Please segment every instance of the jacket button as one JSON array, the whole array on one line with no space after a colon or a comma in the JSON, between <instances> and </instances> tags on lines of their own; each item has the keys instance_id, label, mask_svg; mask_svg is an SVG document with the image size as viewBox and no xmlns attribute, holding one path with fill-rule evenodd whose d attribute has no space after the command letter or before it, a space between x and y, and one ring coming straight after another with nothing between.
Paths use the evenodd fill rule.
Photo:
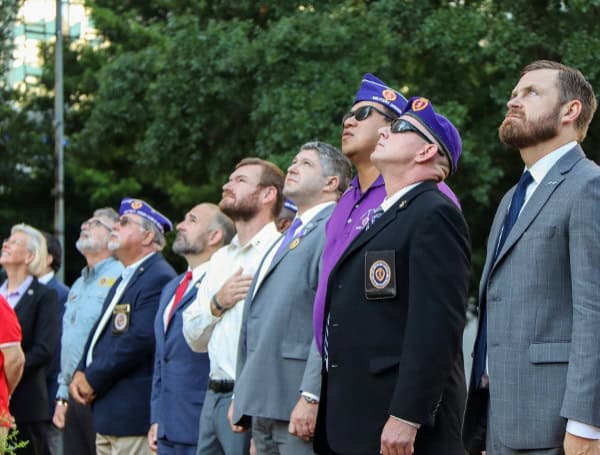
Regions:
<instances>
[{"instance_id":1,"label":"jacket button","mask_svg":"<svg viewBox=\"0 0 600 455\"><path fill-rule=\"evenodd\" d=\"M167 356L164 356L163 359L164 363L168 363L169 360Z\"/></svg>"}]
</instances>

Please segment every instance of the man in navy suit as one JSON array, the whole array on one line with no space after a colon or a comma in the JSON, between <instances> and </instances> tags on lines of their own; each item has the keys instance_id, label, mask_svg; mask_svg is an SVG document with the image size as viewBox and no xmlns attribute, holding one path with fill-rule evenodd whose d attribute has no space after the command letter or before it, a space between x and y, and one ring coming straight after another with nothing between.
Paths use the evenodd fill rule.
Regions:
<instances>
[{"instance_id":1,"label":"man in navy suit","mask_svg":"<svg viewBox=\"0 0 600 455\"><path fill-rule=\"evenodd\" d=\"M60 370L60 352L61 348L60 341L62 333L62 318L64 314L65 304L67 300L69 289L66 285L59 281L55 275L61 267L62 261L62 248L58 239L54 236L46 232L42 232L46 240L47 248L47 265L43 274L38 279L39 282L55 290L57 294L59 307L58 341L50 363L47 368L46 373L46 379L48 391L49 403L49 417L51 422L54 414L55 406L54 398L58 388L57 381L57 377ZM62 452L62 435L59 429L50 422L47 433L47 445L45 453L54 455Z\"/></svg>"},{"instance_id":2,"label":"man in navy suit","mask_svg":"<svg viewBox=\"0 0 600 455\"><path fill-rule=\"evenodd\" d=\"M109 247L125 267L121 277L111 288L105 300L101 317L88 338L82 359L72 379L69 390L73 398L81 404L92 404L96 435L97 454L152 454L146 442L146 435L150 422L150 401L154 355L153 323L158 307L161 290L176 274L160 253L165 244L164 232L172 229L171 222L144 201L126 198L122 202L119 210L120 220L113 226Z\"/></svg>"},{"instance_id":3,"label":"man in navy suit","mask_svg":"<svg viewBox=\"0 0 600 455\"><path fill-rule=\"evenodd\" d=\"M177 234L172 247L174 253L184 257L188 266L187 272L171 280L163 289L154 325L156 343L151 403L151 424L148 434L148 442L151 449L162 454L195 455L197 449L198 433L198 424L208 380L210 365L207 353L196 353L191 350L184 339L182 331L182 311L195 299L197 289L205 275L209 260L213 253L223 246L229 244L235 232L234 224L216 205L205 203L193 207L176 227Z\"/></svg>"}]
</instances>

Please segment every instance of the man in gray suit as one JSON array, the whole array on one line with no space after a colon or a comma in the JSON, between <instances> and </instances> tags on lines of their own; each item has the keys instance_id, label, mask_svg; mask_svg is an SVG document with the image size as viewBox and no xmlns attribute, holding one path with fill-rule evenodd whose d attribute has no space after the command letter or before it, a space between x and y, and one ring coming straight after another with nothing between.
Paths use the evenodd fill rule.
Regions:
<instances>
[{"instance_id":1,"label":"man in gray suit","mask_svg":"<svg viewBox=\"0 0 600 455\"><path fill-rule=\"evenodd\" d=\"M488 455L507 454L599 454L600 424L600 284L598 277L600 262L600 168L585 156L580 144L584 139L597 105L592 87L579 71L552 61L536 61L525 68L507 104L508 112L498 131L501 141L519 150L526 167L517 186L504 196L496 213L488 240L487 255L480 286L480 321L463 432L465 444L471 453L477 453L485 447Z\"/></svg>"},{"instance_id":2,"label":"man in gray suit","mask_svg":"<svg viewBox=\"0 0 600 455\"><path fill-rule=\"evenodd\" d=\"M325 225L338 198L348 185L351 177L351 163L341 152L331 145L319 142L310 142L303 145L288 169L282 194L296 204L298 213L285 235L266 255L255 276L245 303L238 349L237 372L230 417L233 431L245 431L251 423L253 440L258 454L313 454L310 439L314 433L320 389L321 358L315 345L312 328L312 308L319 275Z\"/></svg>"}]
</instances>

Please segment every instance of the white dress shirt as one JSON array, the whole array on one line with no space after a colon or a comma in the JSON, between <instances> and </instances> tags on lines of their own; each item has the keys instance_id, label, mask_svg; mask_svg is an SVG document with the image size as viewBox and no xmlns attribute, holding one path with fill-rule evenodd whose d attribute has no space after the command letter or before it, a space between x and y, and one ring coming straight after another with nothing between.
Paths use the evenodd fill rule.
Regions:
<instances>
[{"instance_id":1,"label":"white dress shirt","mask_svg":"<svg viewBox=\"0 0 600 455\"><path fill-rule=\"evenodd\" d=\"M206 275L198 289L196 299L183 311L183 333L186 340L191 349L196 352L208 352L210 360L210 378L216 380L235 380L238 342L242 319L244 298L217 318L211 311L211 299L220 289L227 279L232 276L241 266L243 275L254 275L264 255L281 235L277 230L274 223L270 222L266 225L249 241L244 245L240 245L238 235L235 236L230 244L219 249L210 259Z\"/></svg>"},{"instance_id":2,"label":"white dress shirt","mask_svg":"<svg viewBox=\"0 0 600 455\"><path fill-rule=\"evenodd\" d=\"M208 267L208 261L206 261L196 267L192 270L192 277L182 297L182 300L189 291L195 287L193 286L199 286L198 281L203 278L205 274ZM169 317L174 301L175 297L175 293L174 293L164 311L163 316L163 328L166 333L168 325L168 321Z\"/></svg>"},{"instance_id":3,"label":"white dress shirt","mask_svg":"<svg viewBox=\"0 0 600 455\"><path fill-rule=\"evenodd\" d=\"M98 325L93 335L86 357L86 367L92 363L93 359L93 351L97 342L101 335L108 321L112 315L112 311L119 301L123 293L137 269L143 262L154 254L156 254L153 251L138 261L124 268L121 275L122 279L118 286L110 303L104 312Z\"/></svg>"}]
</instances>

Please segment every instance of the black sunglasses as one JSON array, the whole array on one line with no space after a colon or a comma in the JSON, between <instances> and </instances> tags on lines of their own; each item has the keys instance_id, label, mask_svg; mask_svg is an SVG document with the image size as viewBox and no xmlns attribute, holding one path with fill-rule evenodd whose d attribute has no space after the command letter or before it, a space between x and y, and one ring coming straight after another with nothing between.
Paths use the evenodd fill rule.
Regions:
<instances>
[{"instance_id":1,"label":"black sunglasses","mask_svg":"<svg viewBox=\"0 0 600 455\"><path fill-rule=\"evenodd\" d=\"M417 134L429 144L434 144L434 142L415 126L411 123L401 118L393 120L390 126L391 133L397 133L412 132Z\"/></svg>"},{"instance_id":2,"label":"black sunglasses","mask_svg":"<svg viewBox=\"0 0 600 455\"><path fill-rule=\"evenodd\" d=\"M411 123L401 118L398 118L391 122L390 128L390 132L395 133L412 132L418 135L429 144L437 145L437 151L440 156L447 156L451 163L452 162L449 153L444 154L437 143L434 142L415 126Z\"/></svg>"},{"instance_id":3,"label":"black sunglasses","mask_svg":"<svg viewBox=\"0 0 600 455\"><path fill-rule=\"evenodd\" d=\"M396 118L389 114L371 105L367 105L359 108L354 111L351 111L345 114L342 119L342 123L343 125L348 118L354 117L358 121L362 121L368 118L372 111L374 111L385 117L388 120L392 121Z\"/></svg>"}]
</instances>

